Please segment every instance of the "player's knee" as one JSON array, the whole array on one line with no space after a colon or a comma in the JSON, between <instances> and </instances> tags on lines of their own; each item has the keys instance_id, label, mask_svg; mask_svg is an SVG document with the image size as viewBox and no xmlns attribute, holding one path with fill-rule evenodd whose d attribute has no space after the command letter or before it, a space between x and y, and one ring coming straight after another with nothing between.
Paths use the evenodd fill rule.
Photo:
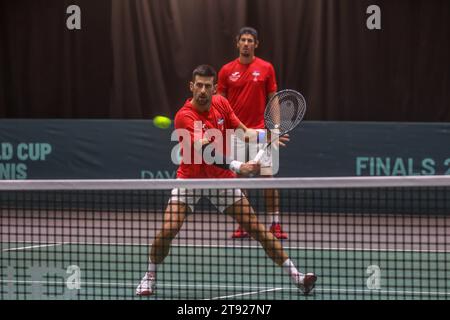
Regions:
<instances>
[{"instance_id":1,"label":"player's knee","mask_svg":"<svg viewBox=\"0 0 450 320\"><path fill-rule=\"evenodd\" d=\"M254 238L262 244L269 243L272 241L276 240L276 239L269 231L264 229L259 228L253 233L255 234Z\"/></svg>"},{"instance_id":2,"label":"player's knee","mask_svg":"<svg viewBox=\"0 0 450 320\"><path fill-rule=\"evenodd\" d=\"M265 232L259 228L259 226L254 224L250 224L246 227L248 228L244 228L252 237L253 238L258 241L265 240L266 236L265 237Z\"/></svg>"},{"instance_id":3,"label":"player's knee","mask_svg":"<svg viewBox=\"0 0 450 320\"><path fill-rule=\"evenodd\" d=\"M176 236L179 232L181 228L181 225L177 223L166 223L164 226L162 233L163 237L167 239L172 239L176 237Z\"/></svg>"}]
</instances>

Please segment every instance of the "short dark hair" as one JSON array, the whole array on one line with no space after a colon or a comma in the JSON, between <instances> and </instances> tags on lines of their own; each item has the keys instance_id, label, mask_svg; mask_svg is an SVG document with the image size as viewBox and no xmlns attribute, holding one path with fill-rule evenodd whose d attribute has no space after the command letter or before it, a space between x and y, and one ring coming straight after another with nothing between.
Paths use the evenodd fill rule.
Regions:
<instances>
[{"instance_id":1,"label":"short dark hair","mask_svg":"<svg viewBox=\"0 0 450 320\"><path fill-rule=\"evenodd\" d=\"M217 73L213 67L209 65L198 65L194 70L192 74L192 81L195 82L195 78L198 74L198 76L209 77L214 77L214 81L216 80L217 74Z\"/></svg>"},{"instance_id":2,"label":"short dark hair","mask_svg":"<svg viewBox=\"0 0 450 320\"><path fill-rule=\"evenodd\" d=\"M253 36L255 41L258 41L258 34L257 30L251 27L244 27L240 29L238 34L237 36L237 40L241 40L240 39L243 34L249 34Z\"/></svg>"}]
</instances>

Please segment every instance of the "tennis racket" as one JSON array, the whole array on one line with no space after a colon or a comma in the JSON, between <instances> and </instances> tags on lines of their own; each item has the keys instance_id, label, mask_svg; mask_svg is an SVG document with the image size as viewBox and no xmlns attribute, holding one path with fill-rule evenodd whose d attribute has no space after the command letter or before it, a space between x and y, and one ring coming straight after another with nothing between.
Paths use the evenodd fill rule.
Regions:
<instances>
[{"instance_id":1,"label":"tennis racket","mask_svg":"<svg viewBox=\"0 0 450 320\"><path fill-rule=\"evenodd\" d=\"M303 119L306 112L306 102L304 97L298 91L287 89L278 92L270 99L266 106L264 114L265 123L265 127L272 132L277 131L278 135L277 137L266 144L258 153L254 159L255 162L259 162L269 146L275 141L288 133L298 126Z\"/></svg>"}]
</instances>

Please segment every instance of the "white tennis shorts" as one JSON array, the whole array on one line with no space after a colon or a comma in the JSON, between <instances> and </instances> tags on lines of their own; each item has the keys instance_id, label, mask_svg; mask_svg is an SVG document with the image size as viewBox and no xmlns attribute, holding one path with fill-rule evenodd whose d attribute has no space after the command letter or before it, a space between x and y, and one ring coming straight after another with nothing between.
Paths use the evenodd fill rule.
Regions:
<instances>
[{"instance_id":1,"label":"white tennis shorts","mask_svg":"<svg viewBox=\"0 0 450 320\"><path fill-rule=\"evenodd\" d=\"M169 203L174 202L172 201L179 202L186 204L190 208L191 212L194 212L194 207L197 202L203 197L208 198L211 203L222 213L230 206L237 202L241 200L245 197L240 189L208 189L204 190L196 189L176 188L171 190L171 198L169 199Z\"/></svg>"}]
</instances>

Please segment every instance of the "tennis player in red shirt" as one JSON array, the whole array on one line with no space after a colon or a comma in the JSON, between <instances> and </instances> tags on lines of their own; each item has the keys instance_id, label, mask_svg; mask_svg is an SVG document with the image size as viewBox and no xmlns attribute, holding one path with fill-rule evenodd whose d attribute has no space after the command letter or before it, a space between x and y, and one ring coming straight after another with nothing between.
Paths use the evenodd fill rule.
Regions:
<instances>
[{"instance_id":1,"label":"tennis player in red shirt","mask_svg":"<svg viewBox=\"0 0 450 320\"><path fill-rule=\"evenodd\" d=\"M257 32L254 28L248 27L244 27L239 32L236 38L239 52L239 57L223 66L219 73L218 88L219 93L228 99L236 115L246 127L256 129L265 129L264 114L266 103L277 92L277 86L274 68L272 64L255 56L255 50L259 45ZM267 189L264 192L266 212L272 216L272 224L269 230L279 239L287 239L288 235L282 229L279 218L279 190ZM268 177L273 177L272 159L271 155L270 148L261 160L261 175ZM238 139L234 138L232 142L238 153L247 154L245 142ZM248 237L248 233L243 230L239 227L232 235L233 238L244 238Z\"/></svg>"},{"instance_id":2,"label":"tennis player in red shirt","mask_svg":"<svg viewBox=\"0 0 450 320\"><path fill-rule=\"evenodd\" d=\"M223 143L220 138L220 134L208 135L209 131L215 129L217 133L223 134L226 129L240 129L244 131L244 138L249 138L257 134L255 130L249 129L241 123L232 110L227 100L219 95L214 95L217 88L215 84L216 73L214 69L207 65L201 65L194 70L190 86L193 96L178 112L175 118L175 124L182 149L182 161L177 172L177 178L234 178L236 174L247 176L258 174L260 169L259 163L230 161L224 155L222 160L209 165L205 158L195 159L196 154L204 152L205 147L215 143L219 145ZM260 243L269 257L278 265L283 267L290 276L295 285L307 295L313 289L317 278L313 273L303 273L299 272L284 250L280 241L275 238L258 220L249 202L240 189L209 190L208 197L212 204L216 206L219 211L230 216L256 240ZM194 211L194 206L200 198L199 193L195 194L193 190L179 188L173 189L164 216L164 222L161 230L156 236L152 244L148 269L136 290L136 294L140 296L147 296L155 293L157 268L169 254L171 243L179 232L187 215Z\"/></svg>"}]
</instances>

